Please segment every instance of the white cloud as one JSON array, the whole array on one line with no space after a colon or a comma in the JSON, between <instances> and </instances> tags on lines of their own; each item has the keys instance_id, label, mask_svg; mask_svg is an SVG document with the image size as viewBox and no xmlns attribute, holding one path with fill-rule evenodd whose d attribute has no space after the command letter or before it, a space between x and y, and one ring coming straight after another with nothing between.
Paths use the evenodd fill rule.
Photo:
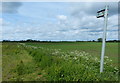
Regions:
<instances>
[{"instance_id":1,"label":"white cloud","mask_svg":"<svg viewBox=\"0 0 120 83\"><path fill-rule=\"evenodd\" d=\"M4 19L0 18L0 42L2 39L2 26L3 20Z\"/></svg>"},{"instance_id":2,"label":"white cloud","mask_svg":"<svg viewBox=\"0 0 120 83\"><path fill-rule=\"evenodd\" d=\"M57 15L57 18L60 20L66 20L67 18L67 16L63 15Z\"/></svg>"},{"instance_id":3,"label":"white cloud","mask_svg":"<svg viewBox=\"0 0 120 83\"><path fill-rule=\"evenodd\" d=\"M3 20L4 19L0 18L0 25L1 29L0 27L0 34L2 31Z\"/></svg>"},{"instance_id":4,"label":"white cloud","mask_svg":"<svg viewBox=\"0 0 120 83\"><path fill-rule=\"evenodd\" d=\"M82 39L84 40L89 39L93 39L98 40L96 39L102 37L103 34L102 34L104 26L104 18L99 18L101 19L96 18L96 16L88 15L85 16L81 16L80 18L76 18L70 17L67 19L66 19L65 23L64 21L60 23L62 23L62 24L58 25L58 27L62 25L63 23L64 24L64 27L63 28L59 28L59 31L63 34L65 35L66 39L75 39L73 40ZM116 15L112 15L114 16L109 17L108 24L108 29L107 33L108 33L110 34L106 36L108 36L107 39L107 40L111 39L115 39L119 36L117 36L118 24L118 16ZM113 31L114 29L114 33ZM110 35L112 36L109 36Z\"/></svg>"},{"instance_id":5,"label":"white cloud","mask_svg":"<svg viewBox=\"0 0 120 83\"><path fill-rule=\"evenodd\" d=\"M30 39L47 40L91 40L98 40L96 39L102 37L102 32L104 25L104 18L97 19L95 15L97 10L99 10L96 8L103 8L102 5L97 7L95 4L93 7L93 3L86 3L85 6L81 2L81 5L80 5L76 3L73 5L75 6L71 5L72 8L70 9L69 16L67 15L62 14L58 14L52 19L56 19L57 17L57 22L51 22L51 19L48 23L48 21L43 24L37 24L37 26L33 26L32 23L28 25L23 23L24 24L19 24L19 26L12 27L6 26L4 28L3 34L4 33L3 37L7 39L7 38L10 39L14 40L16 39L18 40L32 38ZM117 28L118 22L118 17L115 13L114 15L109 16L108 23L108 30L107 39L116 39L117 37L117 33L114 31L112 33L112 30L115 30L117 31L118 27ZM2 20L3 19L0 19L0 23ZM11 25L10 22L9 25Z\"/></svg>"},{"instance_id":6,"label":"white cloud","mask_svg":"<svg viewBox=\"0 0 120 83\"><path fill-rule=\"evenodd\" d=\"M2 17L1 19L0 17L0 25L2 25L3 21Z\"/></svg>"},{"instance_id":7,"label":"white cloud","mask_svg":"<svg viewBox=\"0 0 120 83\"><path fill-rule=\"evenodd\" d=\"M100 3L96 2L83 2L79 3L72 3L70 4L71 6L72 7L68 10L70 11L72 16L77 17L79 17L80 18L82 14L82 17L85 13L87 15L91 15L95 16L97 11L102 9L105 8L105 5L109 5L109 16L111 16L118 13L118 3L116 2L98 2Z\"/></svg>"},{"instance_id":8,"label":"white cloud","mask_svg":"<svg viewBox=\"0 0 120 83\"><path fill-rule=\"evenodd\" d=\"M108 20L108 30L118 30L118 15L115 15L111 16Z\"/></svg>"}]
</instances>

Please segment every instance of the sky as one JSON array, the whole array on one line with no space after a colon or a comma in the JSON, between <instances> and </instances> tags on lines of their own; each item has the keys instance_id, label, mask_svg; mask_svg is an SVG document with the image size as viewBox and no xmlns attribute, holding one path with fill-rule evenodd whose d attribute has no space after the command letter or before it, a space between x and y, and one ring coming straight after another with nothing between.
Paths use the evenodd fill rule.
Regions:
<instances>
[{"instance_id":1,"label":"sky","mask_svg":"<svg viewBox=\"0 0 120 83\"><path fill-rule=\"evenodd\" d=\"M103 33L104 23L104 18L96 18L97 12L97 11L105 8L105 5L109 5L108 18L107 36L107 40L118 40L118 3L116 2L1 2L0 5L2 5L2 7L0 10L0 27L2 27L2 29L0 29L0 33L3 34L0 36L0 40L25 40L30 39L37 40L41 40L64 41L73 41L78 40L82 41L91 40L97 40L97 39L102 37Z\"/></svg>"}]
</instances>

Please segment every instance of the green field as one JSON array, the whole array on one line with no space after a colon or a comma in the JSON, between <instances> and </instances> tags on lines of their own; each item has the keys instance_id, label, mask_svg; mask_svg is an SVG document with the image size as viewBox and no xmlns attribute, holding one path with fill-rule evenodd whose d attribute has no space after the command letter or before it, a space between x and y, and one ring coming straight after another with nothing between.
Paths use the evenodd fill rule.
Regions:
<instances>
[{"instance_id":1,"label":"green field","mask_svg":"<svg viewBox=\"0 0 120 83\"><path fill-rule=\"evenodd\" d=\"M78 50L79 51L84 51L88 53L93 56L97 56L100 57L101 55L101 50L102 44L98 42L73 42L67 43L68 42L64 43L27 43L27 45L32 45L38 47L42 47L52 49L61 49L63 51L69 51L67 52L72 51ZM118 62L118 43L106 43L106 49L105 56L107 56L111 58L113 60L114 64L116 64L117 66Z\"/></svg>"},{"instance_id":2,"label":"green field","mask_svg":"<svg viewBox=\"0 0 120 83\"><path fill-rule=\"evenodd\" d=\"M5 81L118 81L118 72L119 74L118 65L118 43L106 43L105 63L104 64L104 73L99 73L100 56L101 52L101 43L99 42L66 42L46 43L10 43L6 42L8 43L2 43L2 70L3 68L2 75L3 73L2 80Z\"/></svg>"}]
</instances>

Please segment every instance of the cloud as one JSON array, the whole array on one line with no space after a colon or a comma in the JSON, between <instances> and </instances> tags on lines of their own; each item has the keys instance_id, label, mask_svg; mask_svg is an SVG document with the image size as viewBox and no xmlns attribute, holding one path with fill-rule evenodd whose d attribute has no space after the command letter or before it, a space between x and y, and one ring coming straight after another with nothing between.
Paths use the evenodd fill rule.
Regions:
<instances>
[{"instance_id":1,"label":"cloud","mask_svg":"<svg viewBox=\"0 0 120 83\"><path fill-rule=\"evenodd\" d=\"M0 25L2 25L3 21L2 17L1 19L0 17Z\"/></svg>"},{"instance_id":2,"label":"cloud","mask_svg":"<svg viewBox=\"0 0 120 83\"><path fill-rule=\"evenodd\" d=\"M8 26L4 26L3 34L3 38L14 40L18 40L27 39L32 38L30 39L45 40L88 40L98 40L96 39L102 37L102 35L104 24L104 19L102 18L97 19L96 17L96 13L100 8L104 8L105 4L106 3L86 3L80 2L82 3L70 3L69 7L61 10L68 12L66 13L56 13L52 11L51 12L56 14L51 15L53 16L51 17L50 17L46 15L38 15L38 14L37 10L33 13L37 13L37 14L34 15L37 16L43 17L42 18L37 20L37 19L30 18L26 20L26 19L24 16L23 18L22 17L13 15L14 18L15 16L15 19L20 18L22 18L22 19L17 19L22 23L13 22L14 21L8 20L4 21L4 24L8 24ZM117 37L118 23L118 16L116 12L116 6L111 5L109 11L113 13L109 13L108 26L108 30L107 39L116 39ZM40 14L48 13L47 14L49 13L45 11L47 10L43 10L45 12ZM9 16L6 16L6 18L7 20ZM33 12L30 9L29 12ZM19 7L15 11L17 11L20 6ZM27 20L31 20L30 22ZM49 10L49 6L48 9L46 8L48 10ZM8 19L10 19L13 17L11 16L12 17ZM33 23L34 21L35 23L35 24ZM17 12L13 12L15 13ZM47 22L46 20L47 18ZM13 23L12 25L12 21ZM39 9L39 6L38 7ZM33 8L34 10L34 7ZM21 10L22 12L22 9ZM71 10L68 10L69 9ZM25 22L27 23L24 23Z\"/></svg>"},{"instance_id":3,"label":"cloud","mask_svg":"<svg viewBox=\"0 0 120 83\"><path fill-rule=\"evenodd\" d=\"M0 14L2 11L2 2L0 2Z\"/></svg>"},{"instance_id":4,"label":"cloud","mask_svg":"<svg viewBox=\"0 0 120 83\"><path fill-rule=\"evenodd\" d=\"M57 15L57 18L60 20L66 20L67 18L67 16L63 15Z\"/></svg>"},{"instance_id":5,"label":"cloud","mask_svg":"<svg viewBox=\"0 0 120 83\"><path fill-rule=\"evenodd\" d=\"M0 18L0 28L1 26L0 31L0 36L1 36L2 32L2 30L3 20L4 19ZM1 37L0 37L0 38L1 38Z\"/></svg>"},{"instance_id":6,"label":"cloud","mask_svg":"<svg viewBox=\"0 0 120 83\"><path fill-rule=\"evenodd\" d=\"M82 2L78 3L71 3L71 9L70 7L71 16L78 17L80 18L81 17L85 15L91 15L96 16L96 13L97 11L102 9L105 8L105 5L109 5L109 16L111 16L117 14L118 14L118 3L116 2L90 2L84 3L86 2Z\"/></svg>"},{"instance_id":7,"label":"cloud","mask_svg":"<svg viewBox=\"0 0 120 83\"><path fill-rule=\"evenodd\" d=\"M2 39L2 28L3 20L4 19L0 18L0 28L1 26L0 31L0 42Z\"/></svg>"},{"instance_id":8,"label":"cloud","mask_svg":"<svg viewBox=\"0 0 120 83\"><path fill-rule=\"evenodd\" d=\"M79 39L84 40L89 39L93 39L98 40L96 39L102 37L102 34L104 26L104 18L97 19L96 16L91 15L91 14L89 15L81 13L81 17L75 18L77 17L72 16L67 18L66 20L61 22L61 23L58 27L62 26L61 25L64 25L64 27L60 28L59 29L58 31L62 34L64 34L65 39L72 39L76 40ZM107 40L110 39L117 39L118 23L118 14L114 14L109 17L108 22L107 33L109 33L108 37L107 36ZM109 36L110 34L111 36L110 38Z\"/></svg>"},{"instance_id":9,"label":"cloud","mask_svg":"<svg viewBox=\"0 0 120 83\"><path fill-rule=\"evenodd\" d=\"M21 5L22 7L22 3L20 2L3 2L2 5L2 13L11 13L9 14L14 13L18 13L18 10Z\"/></svg>"}]
</instances>

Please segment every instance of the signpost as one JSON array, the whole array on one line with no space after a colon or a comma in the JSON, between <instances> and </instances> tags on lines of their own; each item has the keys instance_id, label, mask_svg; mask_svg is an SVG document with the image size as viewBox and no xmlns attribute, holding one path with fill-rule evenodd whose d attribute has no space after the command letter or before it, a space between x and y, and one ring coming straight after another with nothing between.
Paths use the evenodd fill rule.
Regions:
<instances>
[{"instance_id":1,"label":"signpost","mask_svg":"<svg viewBox=\"0 0 120 83\"><path fill-rule=\"evenodd\" d=\"M104 17L104 28L103 32L102 45L101 57L100 66L100 73L103 72L104 65L104 61L105 49L106 37L107 25L108 11L108 6L106 6L105 9L101 10L97 12L98 14L97 18Z\"/></svg>"}]
</instances>

